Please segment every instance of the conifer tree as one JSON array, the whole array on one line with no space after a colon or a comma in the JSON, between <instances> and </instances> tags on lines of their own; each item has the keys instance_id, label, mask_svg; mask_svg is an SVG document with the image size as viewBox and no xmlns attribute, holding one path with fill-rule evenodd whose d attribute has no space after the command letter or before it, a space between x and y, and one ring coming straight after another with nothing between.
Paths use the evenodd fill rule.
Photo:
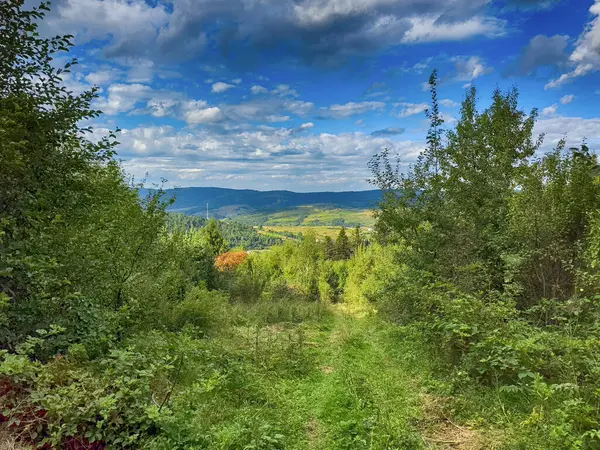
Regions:
<instances>
[{"instance_id":1,"label":"conifer tree","mask_svg":"<svg viewBox=\"0 0 600 450\"><path fill-rule=\"evenodd\" d=\"M346 231L345 227L342 227L337 237L336 242L336 259L341 260L348 259L351 255L352 251L351 250L350 243Z\"/></svg>"},{"instance_id":2,"label":"conifer tree","mask_svg":"<svg viewBox=\"0 0 600 450\"><path fill-rule=\"evenodd\" d=\"M229 249L227 244L222 234L217 220L213 218L209 220L209 221L205 229L205 235L206 243L212 255L215 257L225 252Z\"/></svg>"}]
</instances>

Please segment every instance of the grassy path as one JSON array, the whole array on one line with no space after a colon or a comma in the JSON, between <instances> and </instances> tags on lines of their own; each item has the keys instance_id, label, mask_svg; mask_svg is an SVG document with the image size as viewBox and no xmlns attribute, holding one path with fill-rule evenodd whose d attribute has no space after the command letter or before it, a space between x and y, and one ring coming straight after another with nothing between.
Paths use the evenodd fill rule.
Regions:
<instances>
[{"instance_id":1,"label":"grassy path","mask_svg":"<svg viewBox=\"0 0 600 450\"><path fill-rule=\"evenodd\" d=\"M287 439L286 448L303 449L408 449L431 448L419 433L417 424L421 417L422 402L419 372L426 369L419 366L418 357L402 337L398 335L398 329L383 322L375 316L352 314L337 308L330 319L316 326L307 326L307 347L313 359L314 367L306 376L298 378L273 379L272 398L277 398L276 407L288 418L284 421L297 431L293 439Z\"/></svg>"}]
</instances>

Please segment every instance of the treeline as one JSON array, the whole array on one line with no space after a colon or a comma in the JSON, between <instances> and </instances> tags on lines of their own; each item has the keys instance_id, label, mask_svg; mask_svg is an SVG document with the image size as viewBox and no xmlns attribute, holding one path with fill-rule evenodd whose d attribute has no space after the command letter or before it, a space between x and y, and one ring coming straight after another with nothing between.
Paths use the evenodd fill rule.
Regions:
<instances>
[{"instance_id":1,"label":"treeline","mask_svg":"<svg viewBox=\"0 0 600 450\"><path fill-rule=\"evenodd\" d=\"M235 221L256 226L309 226L313 227L320 226L326 226L345 227L349 228L364 225L360 223L340 217L336 217L329 219L313 219L309 221L305 220L310 216L316 212L308 207L289 210L289 215L284 215L280 218L278 213L255 213L237 217Z\"/></svg>"},{"instance_id":2,"label":"treeline","mask_svg":"<svg viewBox=\"0 0 600 450\"><path fill-rule=\"evenodd\" d=\"M244 250L261 250L281 243L282 239L276 236L258 233L256 229L252 226L241 222L229 220L225 221L218 221L213 218L225 240L230 248L236 248ZM176 213L168 213L166 217L166 224L168 232L173 233L189 233L200 232L206 226L209 221L199 216L192 216Z\"/></svg>"}]
</instances>

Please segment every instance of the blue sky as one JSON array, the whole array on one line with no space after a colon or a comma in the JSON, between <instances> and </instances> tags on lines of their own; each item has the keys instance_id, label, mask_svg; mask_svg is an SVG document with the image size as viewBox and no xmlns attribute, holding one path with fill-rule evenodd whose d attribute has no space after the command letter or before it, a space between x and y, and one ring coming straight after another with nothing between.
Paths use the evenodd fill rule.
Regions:
<instances>
[{"instance_id":1,"label":"blue sky","mask_svg":"<svg viewBox=\"0 0 600 450\"><path fill-rule=\"evenodd\" d=\"M97 136L117 127L122 129L118 154L126 170L138 179L145 178L151 183L166 177L168 186L209 186L306 191L367 189L367 162L373 154L388 146L408 166L422 148L427 125L424 114L429 97L426 82L433 67L440 72L439 97L448 126L455 122L466 87L477 86L481 107L485 107L494 88L519 87L523 109L540 108L536 132L546 134L544 148L549 149L566 133L569 144L578 144L586 137L593 150L600 147L600 0L155 0L56 0L41 27L45 34L74 34L79 65L64 81L68 88L78 91L97 85L101 94L95 106L105 113L93 123Z\"/></svg>"}]
</instances>

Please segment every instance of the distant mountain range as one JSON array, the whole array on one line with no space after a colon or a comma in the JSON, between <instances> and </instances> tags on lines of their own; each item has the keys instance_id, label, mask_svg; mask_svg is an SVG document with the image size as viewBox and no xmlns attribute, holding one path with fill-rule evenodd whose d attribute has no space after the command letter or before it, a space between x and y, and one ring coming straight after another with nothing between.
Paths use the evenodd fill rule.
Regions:
<instances>
[{"instance_id":1,"label":"distant mountain range","mask_svg":"<svg viewBox=\"0 0 600 450\"><path fill-rule=\"evenodd\" d=\"M382 194L379 190L356 191L298 193L284 190L272 191L242 190L210 187L189 187L167 190L167 195L176 197L175 203L169 208L169 212L177 212L189 215L205 215L207 202L210 216L220 218L235 217L260 213L267 214L308 206L323 209L342 209L365 210L375 207Z\"/></svg>"}]
</instances>

